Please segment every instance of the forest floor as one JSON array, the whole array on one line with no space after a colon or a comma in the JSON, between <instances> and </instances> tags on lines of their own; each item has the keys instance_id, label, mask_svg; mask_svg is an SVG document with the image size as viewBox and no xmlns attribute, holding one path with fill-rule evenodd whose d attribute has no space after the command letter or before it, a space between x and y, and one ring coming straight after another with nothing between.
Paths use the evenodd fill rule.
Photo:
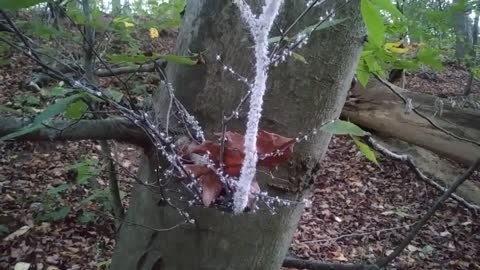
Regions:
<instances>
[{"instance_id":1,"label":"forest floor","mask_svg":"<svg viewBox=\"0 0 480 270\"><path fill-rule=\"evenodd\" d=\"M0 143L0 226L0 234L0 269L11 269L20 262L32 264L30 269L106 269L112 254L115 241L115 221L100 200L81 201L107 186L108 181L104 172L95 178L94 185L75 185L64 191L53 192L52 188L67 183L72 183L75 177L67 167L88 158L102 165L102 157L98 142L89 141L62 143ZM290 249L291 254L300 258L320 260L326 262L369 262L392 251L398 243L440 195L439 191L419 179L404 163L379 155L379 166L367 161L358 151L352 141L345 137L337 136L332 139L326 156L323 162L320 176L316 181L311 206L304 212ZM480 218L450 198L408 247L394 262L392 269L480 269ZM458 95L462 90L461 84L466 81L468 73L459 67L449 66L443 71L437 72L435 80L418 73L407 77L407 87L416 91L428 89L433 94ZM28 91L25 82L32 77L32 64L21 57L14 56L9 66L0 67L0 104L10 104ZM123 144L113 143L116 156L123 168L134 173L138 166L139 151L135 147ZM121 188L127 195L131 188L133 180L121 172L120 177ZM40 213L57 210L57 217L39 220ZM475 81L474 92L480 93L479 83ZM38 92L39 98L38 108L42 106L42 95ZM86 212L93 216L93 220L85 219ZM128 202L128 195L123 200Z\"/></svg>"}]
</instances>

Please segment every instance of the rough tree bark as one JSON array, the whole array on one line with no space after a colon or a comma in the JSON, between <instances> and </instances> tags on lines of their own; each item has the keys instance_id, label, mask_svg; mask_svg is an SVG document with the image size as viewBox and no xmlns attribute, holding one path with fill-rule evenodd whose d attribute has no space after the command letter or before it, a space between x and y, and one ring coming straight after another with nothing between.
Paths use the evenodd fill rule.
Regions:
<instances>
[{"instance_id":1,"label":"rough tree bark","mask_svg":"<svg viewBox=\"0 0 480 270\"><path fill-rule=\"evenodd\" d=\"M134 190L126 220L143 226L122 225L112 263L112 270L149 269L279 269L285 256L303 209L303 204L294 204L276 209L276 214L272 215L267 208L253 213L234 215L212 208L192 207L187 210L196 221L195 225L183 225L170 230L157 230L174 226L183 220L176 210L159 203L161 197L144 186L137 185ZM363 24L360 16L358 0L346 1L330 0L323 4L324 8L304 17L295 28L299 30L316 22L325 11L336 10L335 18L347 18L342 23L315 33L311 38L308 45L299 51L308 61L308 66L293 59L271 70L261 126L270 131L292 137L320 126L325 121L337 118L341 111L361 50L363 34ZM201 0L189 0L187 4L183 25L177 43L177 54L184 55L189 51L202 54L206 64L191 67L168 64L167 75L175 88L175 94L191 113L197 117L205 130L207 137L220 130L222 117L232 112L246 91L246 86L224 71L215 60L217 54L241 74L251 77L253 60L252 40L234 5L229 1ZM285 180L278 182L268 179L259 179L262 189L292 199L301 199L307 192L319 168L318 162L325 153L331 136L323 132L304 143L295 146L294 158L277 173ZM285 29L305 8L305 1L287 0L276 23ZM146 152L139 175L142 180L154 179L156 166L154 154ZM156 105L160 120L165 120L169 99L165 92L159 92L154 101ZM245 123L245 109L238 119L229 124L228 129L243 132ZM261 1L249 1L258 11ZM270 186L282 186L284 190L274 189ZM148 229L144 226L158 229Z\"/></svg>"},{"instance_id":2,"label":"rough tree bark","mask_svg":"<svg viewBox=\"0 0 480 270\"><path fill-rule=\"evenodd\" d=\"M459 140L437 129L413 112L406 113L406 107L402 100L393 93L382 83L373 78L365 88L361 87L354 89L351 98L346 104L342 112L342 117L351 121L363 127L374 131L379 135L396 138L422 147L452 160L466 164L471 164L480 154L480 147L472 143ZM466 108L452 107L446 99L437 99L435 96L412 92L393 86L399 92L406 98L411 98L413 106L426 115L441 127L460 136L480 143L480 111ZM434 116L436 111L435 104L439 104L439 100L443 101L443 112Z\"/></svg>"}]
</instances>

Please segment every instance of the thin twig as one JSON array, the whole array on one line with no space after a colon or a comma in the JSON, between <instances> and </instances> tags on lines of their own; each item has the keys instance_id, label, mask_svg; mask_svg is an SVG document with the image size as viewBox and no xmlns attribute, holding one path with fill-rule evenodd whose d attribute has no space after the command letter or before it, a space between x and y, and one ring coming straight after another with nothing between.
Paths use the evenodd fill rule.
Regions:
<instances>
[{"instance_id":1,"label":"thin twig","mask_svg":"<svg viewBox=\"0 0 480 270\"><path fill-rule=\"evenodd\" d=\"M368 141L373 147L386 155L395 159L407 162L408 166L415 172L417 176L439 190L444 192L448 189L441 185L435 180L425 175L415 163L413 159L409 155L403 154L398 154L388 149L379 143L371 137L369 136ZM451 197L456 200L462 204L467 208L475 212L476 213L480 212L480 206L471 203L465 200L465 199L452 192Z\"/></svg>"},{"instance_id":2,"label":"thin twig","mask_svg":"<svg viewBox=\"0 0 480 270\"><path fill-rule=\"evenodd\" d=\"M452 186L447 189L444 193L427 212L422 218L414 227L397 248L390 254L387 257L377 260L376 265L380 267L385 267L403 251L407 246L415 237L435 213L457 188L472 175L480 164L480 158L478 158L469 168L466 172L455 181Z\"/></svg>"},{"instance_id":3,"label":"thin twig","mask_svg":"<svg viewBox=\"0 0 480 270\"><path fill-rule=\"evenodd\" d=\"M324 0L315 0L294 20L295 21L291 23L286 30L281 32L281 34L280 39L272 52L271 56L276 54L280 44L282 43L287 35L300 20L312 9L315 5L321 1L323 1L319 4L321 4L326 1Z\"/></svg>"},{"instance_id":4,"label":"thin twig","mask_svg":"<svg viewBox=\"0 0 480 270\"><path fill-rule=\"evenodd\" d=\"M337 14L337 12L333 12L329 14L324 18L324 19L317 23L313 29L306 35L290 46L286 46L291 51L295 49L301 45L305 40L306 38L310 37L315 30L316 30L326 22L332 17ZM340 6L337 10L341 10L342 9L348 4L352 1L350 0L348 0ZM277 55L272 54L271 56L271 60L272 59ZM280 51L286 48L285 47L284 45L284 48L281 48ZM271 61L272 63L275 61Z\"/></svg>"},{"instance_id":5,"label":"thin twig","mask_svg":"<svg viewBox=\"0 0 480 270\"><path fill-rule=\"evenodd\" d=\"M303 241L299 243L305 244L314 243L327 242L336 241L344 238L353 237L367 236L370 235L393 231L401 229L406 229L415 224L409 224L411 225L406 225L394 227L392 228L382 229L374 231L368 232L354 233L341 235L336 237L323 239L304 241Z\"/></svg>"},{"instance_id":6,"label":"thin twig","mask_svg":"<svg viewBox=\"0 0 480 270\"><path fill-rule=\"evenodd\" d=\"M188 222L187 221L179 223L168 228L156 228L148 226L143 224L135 223L130 221L124 220L122 220L122 224L123 223L130 226L136 226L140 227L154 231L159 232L165 232L173 230L180 227L181 226L188 224Z\"/></svg>"}]
</instances>

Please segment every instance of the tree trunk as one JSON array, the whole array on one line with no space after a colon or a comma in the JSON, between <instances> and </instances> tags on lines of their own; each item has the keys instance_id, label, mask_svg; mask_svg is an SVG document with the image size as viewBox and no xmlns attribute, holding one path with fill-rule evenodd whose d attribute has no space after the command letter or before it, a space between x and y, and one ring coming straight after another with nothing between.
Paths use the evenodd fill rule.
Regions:
<instances>
[{"instance_id":1,"label":"tree trunk","mask_svg":"<svg viewBox=\"0 0 480 270\"><path fill-rule=\"evenodd\" d=\"M396 138L425 148L447 158L470 165L480 154L480 147L472 143L456 139L437 129L413 112L406 113L406 107L402 100L383 84L373 78L366 87L354 90L352 97L346 104L341 116L365 128L371 129L380 135ZM459 136L480 143L480 111L457 106L452 108L448 100L425 94L416 93L395 87L406 98L411 98L415 108L426 115L441 127ZM443 106L438 105L443 102Z\"/></svg>"},{"instance_id":2,"label":"tree trunk","mask_svg":"<svg viewBox=\"0 0 480 270\"><path fill-rule=\"evenodd\" d=\"M473 32L472 30L473 39L469 53L470 57L469 61L467 63L467 67L469 70L469 76L467 80L467 83L464 90L464 95L467 96L470 94L473 86L474 76L475 78L475 73L474 69L477 65L476 56L476 49L478 41L478 34L479 20L479 16L478 13L475 17L473 25Z\"/></svg>"},{"instance_id":3,"label":"tree trunk","mask_svg":"<svg viewBox=\"0 0 480 270\"><path fill-rule=\"evenodd\" d=\"M122 8L121 3L121 1L119 0L113 0L111 1L112 5L112 14L114 17L120 15L121 13Z\"/></svg>"},{"instance_id":4,"label":"tree trunk","mask_svg":"<svg viewBox=\"0 0 480 270\"><path fill-rule=\"evenodd\" d=\"M276 215L264 207L257 211L236 215L213 208L191 207L186 210L195 221L195 225L183 225L171 230L156 231L151 228L169 228L182 222L182 218L175 209L158 204L161 197L144 186L136 186L129 208L112 261L112 269L118 270L127 269L279 269L285 256L303 209L303 203L296 203L275 209ZM335 0L324 3L322 8L304 17L294 30L299 30L316 22L324 12L334 7L337 12L334 18L349 18L340 24L314 33L307 46L298 51L308 61L308 65L292 59L270 70L261 126L269 131L292 137L318 127L325 121L337 118L340 113L361 52L363 25L359 12L359 0L354 0L344 5ZM207 137L220 130L222 117L231 113L246 92L246 86L231 75L215 60L217 54L237 72L251 79L252 75L253 42L235 6L229 1L201 0L191 0L187 2L183 26L177 42L177 54L186 55L189 51L202 54L205 63L194 67L172 64L167 65L167 75L174 87L176 96L199 121L204 128ZM301 200L314 180L319 167L319 162L326 150L331 136L325 133L318 133L314 138L295 146L294 156L288 164L275 171L275 175L287 180L258 179L263 190L285 198ZM287 0L276 23L284 29L306 8L303 1ZM156 166L154 155L146 153L139 176L142 180L154 179ZM168 95L164 92L159 92L154 100L160 120L165 120L169 101ZM245 132L246 112L242 109L239 118L230 123L227 129ZM254 1L254 13L263 1ZM127 225L133 223L142 224L138 226ZM282 186L283 190L271 186Z\"/></svg>"},{"instance_id":5,"label":"tree trunk","mask_svg":"<svg viewBox=\"0 0 480 270\"><path fill-rule=\"evenodd\" d=\"M471 28L472 24L471 20L468 15L468 13L462 10L455 13L454 18L454 27L456 34L455 53L455 57L459 63L465 61L465 56L469 53L471 46L472 41ZM465 0L455 0L455 4L461 4L461 2L465 2Z\"/></svg>"}]
</instances>

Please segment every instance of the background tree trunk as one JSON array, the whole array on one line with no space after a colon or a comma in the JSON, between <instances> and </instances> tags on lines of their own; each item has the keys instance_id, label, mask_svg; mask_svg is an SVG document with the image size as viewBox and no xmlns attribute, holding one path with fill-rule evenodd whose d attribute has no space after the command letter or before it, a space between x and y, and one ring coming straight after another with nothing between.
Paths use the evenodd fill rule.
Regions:
<instances>
[{"instance_id":1,"label":"background tree trunk","mask_svg":"<svg viewBox=\"0 0 480 270\"><path fill-rule=\"evenodd\" d=\"M120 15L122 10L121 1L122 0L112 0L112 14L114 17Z\"/></svg>"},{"instance_id":2,"label":"background tree trunk","mask_svg":"<svg viewBox=\"0 0 480 270\"><path fill-rule=\"evenodd\" d=\"M472 32L471 30L472 26L472 22L468 15L468 12L460 11L455 14L454 19L454 24L455 22L454 28L456 33L455 56L458 62L463 62L465 59L465 57L470 51L472 40ZM455 4L460 4L461 2L465 2L465 0L454 0Z\"/></svg>"},{"instance_id":3,"label":"background tree trunk","mask_svg":"<svg viewBox=\"0 0 480 270\"><path fill-rule=\"evenodd\" d=\"M467 83L464 89L464 95L467 96L471 93L472 88L475 75L474 69L475 69L477 65L477 62L476 57L477 59L476 49L478 41L479 16L478 13L475 17L472 28L473 28L472 33L473 38L469 53L470 58L467 62L467 67L469 70L469 76L467 80Z\"/></svg>"},{"instance_id":4,"label":"background tree trunk","mask_svg":"<svg viewBox=\"0 0 480 270\"><path fill-rule=\"evenodd\" d=\"M196 221L195 225L186 225L165 231L155 231L144 227L168 228L182 222L182 217L172 208L159 205L160 196L143 186L136 186L126 220L143 226L131 226L124 222L112 262L112 270L129 269L279 269L285 256L293 234L303 209L303 204L299 203L275 209L276 214L272 215L267 209L235 216L212 208L206 209L202 207L189 208L188 212ZM363 35L363 23L360 16L358 0L351 1L346 5L335 0L325 2L323 10L318 10L302 19L296 31L316 22L322 13L333 8L337 11L335 18L348 18L340 24L315 33L310 39L309 44L298 52L308 60L308 65L292 59L276 68L271 68L261 126L269 131L292 137L320 126L323 122L339 117L361 50ZM171 64L167 65L167 75L175 88L175 94L191 113L198 117L208 136L220 130L222 116L231 113L247 90L245 85L224 71L215 59L218 54L239 73L251 78L253 61L252 39L239 16L239 12L231 1L189 0L187 4L183 25L177 43L177 54L184 55L189 51L201 54L207 63L193 67ZM262 189L292 199L301 199L313 181L319 168L319 161L325 153L331 136L320 132L316 137L296 146L293 160L274 173L284 180L259 179ZM303 1L287 0L276 23L285 29L306 7ZM155 178L155 158L151 153L146 153L139 177L144 180ZM169 99L164 91L156 95L155 102L160 120L165 120ZM244 132L245 114L244 109L238 119L229 124L228 129ZM254 1L255 12L263 1ZM282 191L272 189L271 186L282 186Z\"/></svg>"}]
</instances>

